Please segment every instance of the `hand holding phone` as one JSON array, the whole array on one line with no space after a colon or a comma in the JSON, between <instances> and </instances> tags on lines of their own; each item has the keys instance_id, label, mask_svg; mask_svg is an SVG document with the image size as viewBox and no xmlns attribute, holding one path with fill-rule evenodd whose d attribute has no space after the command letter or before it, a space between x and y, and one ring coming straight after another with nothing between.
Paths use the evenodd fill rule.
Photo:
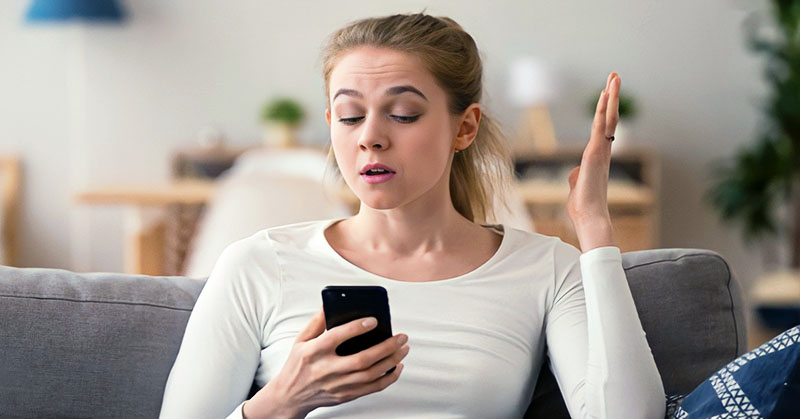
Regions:
<instances>
[{"instance_id":1,"label":"hand holding phone","mask_svg":"<svg viewBox=\"0 0 800 419\"><path fill-rule=\"evenodd\" d=\"M320 310L297 337L286 362L277 376L271 380L249 400L243 406L246 418L273 417L303 417L318 407L336 405L382 390L397 381L403 370L402 360L409 352L406 334L399 334L352 355L338 355L336 350L352 338L368 333L376 328L378 324L364 325L362 317L326 330L326 319L324 311Z\"/></svg>"}]
</instances>

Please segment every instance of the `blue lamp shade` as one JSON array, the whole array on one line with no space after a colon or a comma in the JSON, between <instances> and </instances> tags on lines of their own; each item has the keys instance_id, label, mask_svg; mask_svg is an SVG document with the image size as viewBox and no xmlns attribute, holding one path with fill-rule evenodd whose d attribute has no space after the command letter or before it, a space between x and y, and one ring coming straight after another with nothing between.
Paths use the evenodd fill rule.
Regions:
<instances>
[{"instance_id":1,"label":"blue lamp shade","mask_svg":"<svg viewBox=\"0 0 800 419\"><path fill-rule=\"evenodd\" d=\"M125 17L124 11L116 0L33 0L25 18L26 22L45 22L75 20L105 21L116 22L121 22Z\"/></svg>"}]
</instances>

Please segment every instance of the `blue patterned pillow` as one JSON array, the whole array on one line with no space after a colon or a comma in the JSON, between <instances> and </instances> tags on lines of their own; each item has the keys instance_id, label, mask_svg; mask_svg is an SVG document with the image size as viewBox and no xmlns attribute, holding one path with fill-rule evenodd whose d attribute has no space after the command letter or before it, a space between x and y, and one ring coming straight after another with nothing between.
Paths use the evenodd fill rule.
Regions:
<instances>
[{"instance_id":1,"label":"blue patterned pillow","mask_svg":"<svg viewBox=\"0 0 800 419\"><path fill-rule=\"evenodd\" d=\"M795 326L750 352L742 355L722 368L701 384L668 412L669 417L684 419L703 418L800 418L800 343L800 326Z\"/></svg>"}]
</instances>

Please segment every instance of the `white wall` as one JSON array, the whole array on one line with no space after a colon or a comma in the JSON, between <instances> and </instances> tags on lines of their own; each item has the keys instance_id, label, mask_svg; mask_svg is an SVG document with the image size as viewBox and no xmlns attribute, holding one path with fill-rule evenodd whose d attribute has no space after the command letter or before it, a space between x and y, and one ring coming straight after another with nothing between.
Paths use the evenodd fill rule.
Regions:
<instances>
[{"instance_id":1,"label":"white wall","mask_svg":"<svg viewBox=\"0 0 800 419\"><path fill-rule=\"evenodd\" d=\"M453 17L473 35L485 57L488 105L507 128L512 128L519 112L508 104L505 87L507 65L518 55L535 55L558 67L566 86L552 109L557 135L566 143L584 142L591 123L584 108L588 98L600 89L609 70L621 73L624 88L639 100L641 113L636 126L637 138L659 152L663 160L663 247L696 247L713 249L725 255L746 284L762 270L760 255L743 247L736 231L720 226L714 212L702 202L710 160L730 155L736 147L753 139L759 116L754 104L765 95L760 59L745 50L742 22L748 11L765 3L728 0L696 1L581 1L559 2L536 0L477 2L449 1L411 2L346 1L328 2L145 0L124 2L132 18L124 26L27 26L21 21L28 0L0 1L0 149L20 152L25 164L24 202L21 220L21 253L23 266L55 267L87 271L122 271L122 209L76 207L71 197L77 188L120 182L144 183L164 180L168 175L168 154L176 148L190 145L197 130L210 124L223 130L233 142L248 143L261 137L257 114L265 98L284 93L299 98L309 111L308 140L327 141L319 52L326 34L356 18L426 9L429 13Z\"/></svg>"}]
</instances>

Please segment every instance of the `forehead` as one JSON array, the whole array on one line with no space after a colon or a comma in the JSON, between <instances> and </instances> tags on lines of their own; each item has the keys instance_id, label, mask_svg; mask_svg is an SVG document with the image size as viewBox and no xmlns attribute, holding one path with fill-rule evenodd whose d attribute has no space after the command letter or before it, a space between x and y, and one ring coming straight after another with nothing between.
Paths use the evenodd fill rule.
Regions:
<instances>
[{"instance_id":1,"label":"forehead","mask_svg":"<svg viewBox=\"0 0 800 419\"><path fill-rule=\"evenodd\" d=\"M411 84L424 92L429 97L428 92L433 93L436 88L435 80L419 58L415 55L391 49L370 47L358 47L341 56L331 72L329 90L331 94L340 88L348 88L358 90L366 96L382 93L385 88L400 84Z\"/></svg>"}]
</instances>

